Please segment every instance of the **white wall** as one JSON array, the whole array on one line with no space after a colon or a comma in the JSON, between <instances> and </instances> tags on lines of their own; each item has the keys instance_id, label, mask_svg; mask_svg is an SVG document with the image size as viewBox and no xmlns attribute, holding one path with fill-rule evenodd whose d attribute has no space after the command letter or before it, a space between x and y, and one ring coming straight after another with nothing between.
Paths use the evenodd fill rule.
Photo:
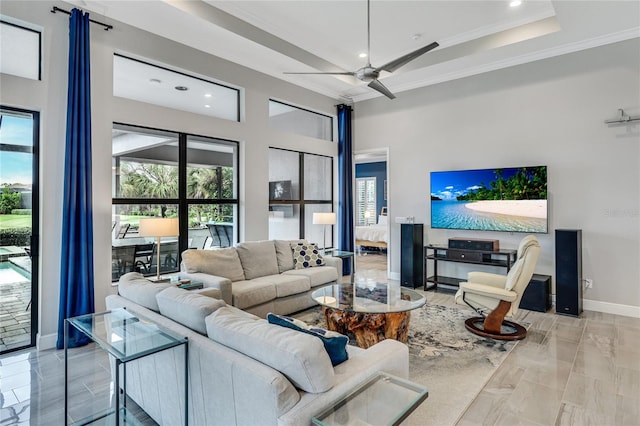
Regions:
<instances>
[{"instance_id":1,"label":"white wall","mask_svg":"<svg viewBox=\"0 0 640 426\"><path fill-rule=\"evenodd\" d=\"M268 147L272 146L332 156L337 155L337 143L272 131L268 125L268 99L272 97L330 115L335 115L334 100L211 56L190 48L113 21L114 29L107 32L98 26L91 26L93 168L95 295L97 311L104 310L104 296L114 291L111 285L110 246L111 200L111 130L113 121L240 141L240 231L242 240L266 239L268 235ZM53 4L71 11L72 6L63 2L33 1L2 1L2 14L40 26L43 30L43 81L34 81L7 75L0 75L0 104L41 111L41 221L39 347L46 348L55 344L58 310L60 250L66 105L68 32L68 15L50 13ZM244 88L243 121L238 123L112 97L112 60L114 52L129 53ZM100 15L90 14L93 19L101 20Z\"/></svg>"},{"instance_id":2,"label":"white wall","mask_svg":"<svg viewBox=\"0 0 640 426\"><path fill-rule=\"evenodd\" d=\"M593 288L584 292L585 306L603 311L612 304L640 317L640 122L619 126L606 126L603 121L616 115L619 107L631 114L640 116L640 39L628 41L402 93L393 102L381 97L355 105L355 151L389 146L389 196L390 216L416 216L416 222L425 223L425 243L444 243L453 236L499 239L502 248L515 248L523 235L509 233L430 230L429 172L460 169L540 165L548 165L550 207L549 234L538 235L543 249L536 272L554 276L554 229L579 228L583 230L583 276L594 280ZM391 272L399 273L400 266L399 235L399 224L391 223ZM449 263L449 273L464 277L468 269Z\"/></svg>"}]
</instances>

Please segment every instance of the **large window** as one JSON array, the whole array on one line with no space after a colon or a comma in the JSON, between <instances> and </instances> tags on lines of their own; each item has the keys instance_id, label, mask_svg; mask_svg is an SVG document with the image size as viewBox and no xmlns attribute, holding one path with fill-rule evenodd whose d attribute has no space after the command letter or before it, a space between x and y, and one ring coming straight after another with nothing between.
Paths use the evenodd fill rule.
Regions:
<instances>
[{"instance_id":1,"label":"large window","mask_svg":"<svg viewBox=\"0 0 640 426\"><path fill-rule=\"evenodd\" d=\"M329 116L286 104L278 101L269 100L269 123L270 127L280 131L302 135L324 140L333 141L333 118Z\"/></svg>"},{"instance_id":2,"label":"large window","mask_svg":"<svg viewBox=\"0 0 640 426\"><path fill-rule=\"evenodd\" d=\"M112 135L112 189L113 193L112 248L112 279L116 280L126 272L137 271L150 275L154 274L159 261L162 273L177 271L180 263L180 253L187 249L206 249L229 246L238 241L237 211L238 201L238 144L231 141L151 129L115 124ZM140 219L146 217L170 217L179 218L180 236L162 238L160 250L161 259L155 259L154 238L140 236L138 232Z\"/></svg>"},{"instance_id":3,"label":"large window","mask_svg":"<svg viewBox=\"0 0 640 426\"><path fill-rule=\"evenodd\" d=\"M313 225L313 212L331 212L333 208L333 159L329 157L281 149L271 148L269 152L269 239L291 239L304 238L311 242L316 242L321 247L333 247L333 232L327 232L326 241L322 242L324 233L323 225Z\"/></svg>"}]
</instances>

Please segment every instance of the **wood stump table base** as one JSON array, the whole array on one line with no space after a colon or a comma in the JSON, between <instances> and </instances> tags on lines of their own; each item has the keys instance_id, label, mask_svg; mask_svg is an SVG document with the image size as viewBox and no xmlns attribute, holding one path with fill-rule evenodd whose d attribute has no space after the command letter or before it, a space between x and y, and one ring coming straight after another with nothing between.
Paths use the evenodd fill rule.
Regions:
<instances>
[{"instance_id":1,"label":"wood stump table base","mask_svg":"<svg viewBox=\"0 0 640 426\"><path fill-rule=\"evenodd\" d=\"M359 347L363 348L367 348L385 339L394 339L404 343L407 343L410 318L410 311L387 313L362 313L340 310L327 307L323 307L328 329L334 331L350 336L354 336Z\"/></svg>"}]
</instances>

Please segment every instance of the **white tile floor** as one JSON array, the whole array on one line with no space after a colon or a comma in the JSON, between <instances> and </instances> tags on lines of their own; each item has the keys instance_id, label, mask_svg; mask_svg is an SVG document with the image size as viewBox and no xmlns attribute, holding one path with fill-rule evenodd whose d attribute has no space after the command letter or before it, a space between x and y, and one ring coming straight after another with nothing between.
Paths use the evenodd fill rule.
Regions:
<instances>
[{"instance_id":1,"label":"white tile floor","mask_svg":"<svg viewBox=\"0 0 640 426\"><path fill-rule=\"evenodd\" d=\"M38 351L31 349L5 355L0 358L0 381L1 385L0 414L0 425L64 425L64 350L52 350ZM109 361L106 353L94 345L91 345L69 351L73 360L69 372L69 405L70 423L84 419L109 407L113 396ZM143 415L142 422L146 425L152 425L156 423Z\"/></svg>"}]
</instances>

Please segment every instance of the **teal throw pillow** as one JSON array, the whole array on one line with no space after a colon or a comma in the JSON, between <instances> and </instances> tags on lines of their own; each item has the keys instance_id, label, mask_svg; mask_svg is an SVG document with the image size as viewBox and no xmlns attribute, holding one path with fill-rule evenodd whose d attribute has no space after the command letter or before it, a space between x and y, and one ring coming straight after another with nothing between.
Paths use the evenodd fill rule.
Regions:
<instances>
[{"instance_id":1,"label":"teal throw pillow","mask_svg":"<svg viewBox=\"0 0 640 426\"><path fill-rule=\"evenodd\" d=\"M302 321L290 317L278 315L268 312L267 319L270 324L278 325L315 336L321 339L334 367L348 359L347 347L348 341L348 337L339 333L308 325Z\"/></svg>"}]
</instances>

